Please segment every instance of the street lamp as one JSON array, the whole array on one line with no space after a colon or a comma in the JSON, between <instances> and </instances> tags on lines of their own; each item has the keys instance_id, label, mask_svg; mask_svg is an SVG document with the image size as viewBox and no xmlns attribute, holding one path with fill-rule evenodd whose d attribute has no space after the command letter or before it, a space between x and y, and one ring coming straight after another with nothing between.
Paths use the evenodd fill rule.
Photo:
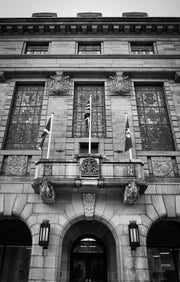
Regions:
<instances>
[{"instance_id":1,"label":"street lamp","mask_svg":"<svg viewBox=\"0 0 180 282\"><path fill-rule=\"evenodd\" d=\"M129 238L131 249L131 250L135 250L137 246L138 248L140 245L139 229L137 223L136 225L136 221L130 221L129 228Z\"/></svg>"},{"instance_id":2,"label":"street lamp","mask_svg":"<svg viewBox=\"0 0 180 282\"><path fill-rule=\"evenodd\" d=\"M50 227L49 221L50 220L45 220L41 223L40 227L39 236L39 245L43 247L43 249L47 249L49 244Z\"/></svg>"}]
</instances>

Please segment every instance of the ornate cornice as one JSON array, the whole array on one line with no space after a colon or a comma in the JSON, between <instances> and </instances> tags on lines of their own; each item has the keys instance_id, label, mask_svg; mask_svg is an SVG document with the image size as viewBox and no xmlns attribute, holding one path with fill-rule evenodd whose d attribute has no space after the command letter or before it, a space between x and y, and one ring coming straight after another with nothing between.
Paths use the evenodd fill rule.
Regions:
<instances>
[{"instance_id":1,"label":"ornate cornice","mask_svg":"<svg viewBox=\"0 0 180 282\"><path fill-rule=\"evenodd\" d=\"M7 34L14 35L21 34L49 34L74 34L79 33L85 34L89 33L98 34L108 34L106 33L114 34L120 33L123 34L164 34L180 34L180 18L125 18L120 18L56 18L9 18L0 20L0 34Z\"/></svg>"}]
</instances>

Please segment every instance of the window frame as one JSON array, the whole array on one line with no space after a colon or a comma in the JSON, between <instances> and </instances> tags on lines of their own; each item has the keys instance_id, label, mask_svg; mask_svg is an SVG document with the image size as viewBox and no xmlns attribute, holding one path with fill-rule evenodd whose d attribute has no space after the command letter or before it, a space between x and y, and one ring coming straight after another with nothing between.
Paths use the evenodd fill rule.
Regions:
<instances>
[{"instance_id":1,"label":"window frame","mask_svg":"<svg viewBox=\"0 0 180 282\"><path fill-rule=\"evenodd\" d=\"M134 55L141 55L139 56L146 55L151 55L151 56L157 53L156 50L155 42L149 41L133 41L129 42L129 49L131 54ZM139 49L139 53L138 50L133 52L132 49L133 45L136 46L136 45L139 46L137 45L141 46L140 45L145 47L149 45L150 46L152 46L152 53L148 52L146 51L148 50L143 51L146 53L144 54L142 54ZM136 52L138 53L135 53Z\"/></svg>"},{"instance_id":2,"label":"window frame","mask_svg":"<svg viewBox=\"0 0 180 282\"><path fill-rule=\"evenodd\" d=\"M100 41L80 41L76 42L76 54L81 55L98 55L98 56L102 54L103 54L103 43ZM96 46L95 45L99 46L100 50L98 54L96 50L93 54L92 50L91 52L87 51L88 52L84 51L83 53L79 53L79 46L80 44L86 46L94 46L92 45Z\"/></svg>"},{"instance_id":3,"label":"window frame","mask_svg":"<svg viewBox=\"0 0 180 282\"><path fill-rule=\"evenodd\" d=\"M45 55L49 54L49 53L50 42L48 41L42 41L44 42L36 41L27 41L26 43L25 41L23 48L22 53L29 56L30 55L36 56L39 55ZM39 47L45 45L43 46L47 46L47 52L42 52L44 53L38 52L36 55L34 52L30 53L27 53L27 48L32 45L33 47L33 45L38 47L39 45Z\"/></svg>"}]
</instances>

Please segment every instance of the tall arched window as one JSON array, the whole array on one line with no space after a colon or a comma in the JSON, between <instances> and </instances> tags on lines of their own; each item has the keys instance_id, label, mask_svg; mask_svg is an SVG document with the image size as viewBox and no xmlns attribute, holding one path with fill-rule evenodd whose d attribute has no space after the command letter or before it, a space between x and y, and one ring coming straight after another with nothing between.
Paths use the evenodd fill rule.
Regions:
<instances>
[{"instance_id":1,"label":"tall arched window","mask_svg":"<svg viewBox=\"0 0 180 282\"><path fill-rule=\"evenodd\" d=\"M20 282L28 282L29 269L31 250L32 241L30 232L26 225L22 221L12 218L8 219L0 220L0 281L7 282L17 281Z\"/></svg>"},{"instance_id":2,"label":"tall arched window","mask_svg":"<svg viewBox=\"0 0 180 282\"><path fill-rule=\"evenodd\" d=\"M165 220L157 223L153 225L148 234L147 241L148 259L149 263L150 277L150 282L180 282L180 224L174 221L170 220Z\"/></svg>"}]
</instances>

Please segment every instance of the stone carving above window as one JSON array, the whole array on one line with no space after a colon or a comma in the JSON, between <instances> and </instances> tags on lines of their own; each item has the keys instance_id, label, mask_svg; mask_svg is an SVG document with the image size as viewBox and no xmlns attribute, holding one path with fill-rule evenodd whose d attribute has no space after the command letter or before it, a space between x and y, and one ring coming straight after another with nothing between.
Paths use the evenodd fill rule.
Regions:
<instances>
[{"instance_id":1,"label":"stone carving above window","mask_svg":"<svg viewBox=\"0 0 180 282\"><path fill-rule=\"evenodd\" d=\"M84 193L83 195L83 199L84 209L85 217L92 218L94 214L95 202L95 196L97 195L89 193Z\"/></svg>"},{"instance_id":2,"label":"stone carving above window","mask_svg":"<svg viewBox=\"0 0 180 282\"><path fill-rule=\"evenodd\" d=\"M88 158L85 158L82 162L80 169L81 175L81 177L98 177L99 175L99 165L96 159L95 159L91 157L86 157Z\"/></svg>"},{"instance_id":3,"label":"stone carving above window","mask_svg":"<svg viewBox=\"0 0 180 282\"><path fill-rule=\"evenodd\" d=\"M153 174L156 177L173 177L174 175L174 171L172 162L171 157L153 157L151 158Z\"/></svg>"},{"instance_id":4,"label":"stone carving above window","mask_svg":"<svg viewBox=\"0 0 180 282\"><path fill-rule=\"evenodd\" d=\"M50 77L47 82L47 89L49 93L49 94L54 95L59 95L68 94L71 88L71 80L69 76L67 75L63 75L62 73L58 73L57 71L56 75Z\"/></svg>"},{"instance_id":5,"label":"stone carving above window","mask_svg":"<svg viewBox=\"0 0 180 282\"><path fill-rule=\"evenodd\" d=\"M117 75L113 76L110 76L108 82L109 89L111 93L111 94L115 94L119 95L126 94L130 92L130 83L129 78L128 76L124 76Z\"/></svg>"},{"instance_id":6,"label":"stone carving above window","mask_svg":"<svg viewBox=\"0 0 180 282\"><path fill-rule=\"evenodd\" d=\"M136 183L132 181L133 182L129 182L125 187L124 193L123 197L124 203L129 205L136 204L138 200L139 196L139 190L140 190L137 184Z\"/></svg>"},{"instance_id":7,"label":"stone carving above window","mask_svg":"<svg viewBox=\"0 0 180 282\"><path fill-rule=\"evenodd\" d=\"M48 180L44 180L40 186L39 189L40 197L43 202L46 203L50 204L51 203L55 203L55 192L52 184L48 182L46 181Z\"/></svg>"}]
</instances>

